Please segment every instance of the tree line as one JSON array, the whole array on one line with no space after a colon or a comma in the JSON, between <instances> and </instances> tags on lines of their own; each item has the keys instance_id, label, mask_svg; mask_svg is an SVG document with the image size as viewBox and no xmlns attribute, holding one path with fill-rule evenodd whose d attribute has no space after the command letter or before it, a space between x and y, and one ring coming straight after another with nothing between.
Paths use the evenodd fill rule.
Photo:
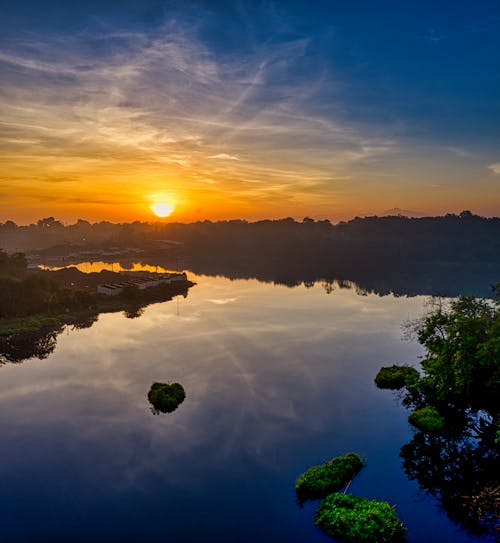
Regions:
<instances>
[{"instance_id":1,"label":"tree line","mask_svg":"<svg viewBox=\"0 0 500 543\"><path fill-rule=\"evenodd\" d=\"M327 220L316 221L307 217L300 222L290 218L252 222L237 220L213 222L205 221L190 223L153 223L139 222L115 224L107 221L92 223L80 219L74 224L65 226L53 217L48 217L26 226L19 226L11 221L0 223L0 246L11 251L18 250L38 251L56 246L59 253L79 247L139 246L155 243L161 248L161 242L174 241L196 251L243 253L249 251L267 254L298 254L318 259L333 255L337 258L372 257L382 254L396 258L427 259L444 258L458 260L470 258L490 260L497 260L500 253L500 218L486 218L464 211L457 215L451 214L438 217L409 218L402 216L367 217L354 219L334 225Z\"/></svg>"}]
</instances>

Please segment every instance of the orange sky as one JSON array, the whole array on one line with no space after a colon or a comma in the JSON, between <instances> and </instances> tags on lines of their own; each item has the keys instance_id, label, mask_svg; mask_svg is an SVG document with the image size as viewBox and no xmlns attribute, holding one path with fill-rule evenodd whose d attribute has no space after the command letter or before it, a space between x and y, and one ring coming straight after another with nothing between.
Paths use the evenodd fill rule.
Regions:
<instances>
[{"instance_id":1,"label":"orange sky","mask_svg":"<svg viewBox=\"0 0 500 543\"><path fill-rule=\"evenodd\" d=\"M374 159L372 168L360 168L356 161L337 158L336 175L328 175L328 168L312 167L307 161L317 162L317 151L312 150L294 164L280 157L280 152L266 156L239 148L231 155L229 145L222 147L227 153L215 153L210 145L207 150L201 140L195 149L185 149L176 163L168 152L155 149L137 151L137 141L132 132L131 137L120 142L104 141L100 144L108 151L97 159L85 150L85 142L61 144L57 156L39 156L44 151L18 152L3 157L2 198L0 202L0 222L11 218L22 225L50 215L69 223L81 218L93 221L106 220L116 221L157 220L149 206L163 201L174 206L175 210L167 220L185 221L245 218L250 220L291 216L297 218L309 216L319 219L342 220L356 215L375 214L397 207L429 214L439 214L467 209L485 215L494 215L499 212L495 185L488 186L488 177L493 177L490 171L484 173L483 190L471 192L467 184L468 177L451 165L442 164L428 165L425 182L421 182L422 169L404 174L384 166L384 161L390 162L392 149L384 159ZM78 154L66 147L70 145L81 146ZM177 156L182 145L177 143Z\"/></svg>"}]
</instances>

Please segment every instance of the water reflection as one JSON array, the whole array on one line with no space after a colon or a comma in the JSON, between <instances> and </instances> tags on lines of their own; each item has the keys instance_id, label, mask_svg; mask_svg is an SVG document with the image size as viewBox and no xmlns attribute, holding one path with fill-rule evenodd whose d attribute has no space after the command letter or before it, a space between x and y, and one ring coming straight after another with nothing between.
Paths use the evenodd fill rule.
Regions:
<instances>
[{"instance_id":1,"label":"water reflection","mask_svg":"<svg viewBox=\"0 0 500 543\"><path fill-rule=\"evenodd\" d=\"M51 263L47 262L39 265L39 268L50 270L60 270L69 267L75 267L80 271L84 273L100 273L101 271L122 272L136 272L143 271L155 273L169 273L174 270L158 265L144 263L128 260L124 260L119 262L115 261L106 262L101 260L99 261L73 261L64 257L57 259L53 259Z\"/></svg>"},{"instance_id":2,"label":"water reflection","mask_svg":"<svg viewBox=\"0 0 500 543\"><path fill-rule=\"evenodd\" d=\"M467 414L466 419L460 426L451 429L443 435L427 435L418 431L407 445L402 446L400 454L408 477L417 481L422 489L437 497L448 515L453 521L474 533L480 534L489 532L498 534L500 514L500 450L495 442L497 427L494 421Z\"/></svg>"},{"instance_id":3,"label":"water reflection","mask_svg":"<svg viewBox=\"0 0 500 543\"><path fill-rule=\"evenodd\" d=\"M144 307L136 305L131 305L133 306L128 307L123 313L126 318L130 319L134 319L140 317L144 312Z\"/></svg>"},{"instance_id":4,"label":"water reflection","mask_svg":"<svg viewBox=\"0 0 500 543\"><path fill-rule=\"evenodd\" d=\"M216 259L212 255L187 253L183 255L176 253L176 257L166 256L149 256L147 260L142 262L136 260L69 262L65 260L46 262L42 267L56 269L71 265L86 273L107 271L136 271L165 272L182 269L187 269L191 272L199 275L222 276L232 280L239 279L252 279L292 288L300 286L310 288L316 284L320 284L326 293L330 294L336 289L355 289L358 295L372 294L401 296L434 295L452 297L467 294L486 297L491 295L490 285L497 281L499 272L497 264L471 261L459 263L434 261L424 262L407 261L403 259L386 261L374 259L367 262L354 259L323 263L297 255L297 259L276 255L272 258L234 258L230 255L219 254Z\"/></svg>"}]
</instances>

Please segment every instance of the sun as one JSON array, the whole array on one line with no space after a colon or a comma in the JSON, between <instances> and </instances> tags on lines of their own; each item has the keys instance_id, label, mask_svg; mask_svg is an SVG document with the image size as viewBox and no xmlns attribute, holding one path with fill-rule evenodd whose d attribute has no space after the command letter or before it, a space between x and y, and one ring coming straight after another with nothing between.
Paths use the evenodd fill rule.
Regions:
<instances>
[{"instance_id":1,"label":"sun","mask_svg":"<svg viewBox=\"0 0 500 543\"><path fill-rule=\"evenodd\" d=\"M158 202L153 204L152 205L151 203L150 208L157 217L163 218L168 217L174 210L175 209L173 205L169 203L163 202Z\"/></svg>"}]
</instances>

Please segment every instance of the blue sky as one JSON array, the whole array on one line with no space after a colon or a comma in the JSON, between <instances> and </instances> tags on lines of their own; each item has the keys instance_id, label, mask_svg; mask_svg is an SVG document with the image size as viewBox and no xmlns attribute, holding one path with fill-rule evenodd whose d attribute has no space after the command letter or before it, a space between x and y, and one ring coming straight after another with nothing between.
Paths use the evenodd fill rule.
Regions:
<instances>
[{"instance_id":1,"label":"blue sky","mask_svg":"<svg viewBox=\"0 0 500 543\"><path fill-rule=\"evenodd\" d=\"M0 103L6 112L1 134L6 172L0 179L0 195L16 195L0 214L22 205L26 216L43 212L53 193L67 219L87 213L90 218L103 216L112 202L115 217L129 216L140 193L144 200L175 199L179 219L309 215L334 219L383 211L395 207L438 213L469 208L484 215L500 214L500 4L496 2L260 2L240 1L170 2L154 1L2 2L0 67L2 72ZM102 196L94 196L98 185Z\"/></svg>"}]
</instances>

